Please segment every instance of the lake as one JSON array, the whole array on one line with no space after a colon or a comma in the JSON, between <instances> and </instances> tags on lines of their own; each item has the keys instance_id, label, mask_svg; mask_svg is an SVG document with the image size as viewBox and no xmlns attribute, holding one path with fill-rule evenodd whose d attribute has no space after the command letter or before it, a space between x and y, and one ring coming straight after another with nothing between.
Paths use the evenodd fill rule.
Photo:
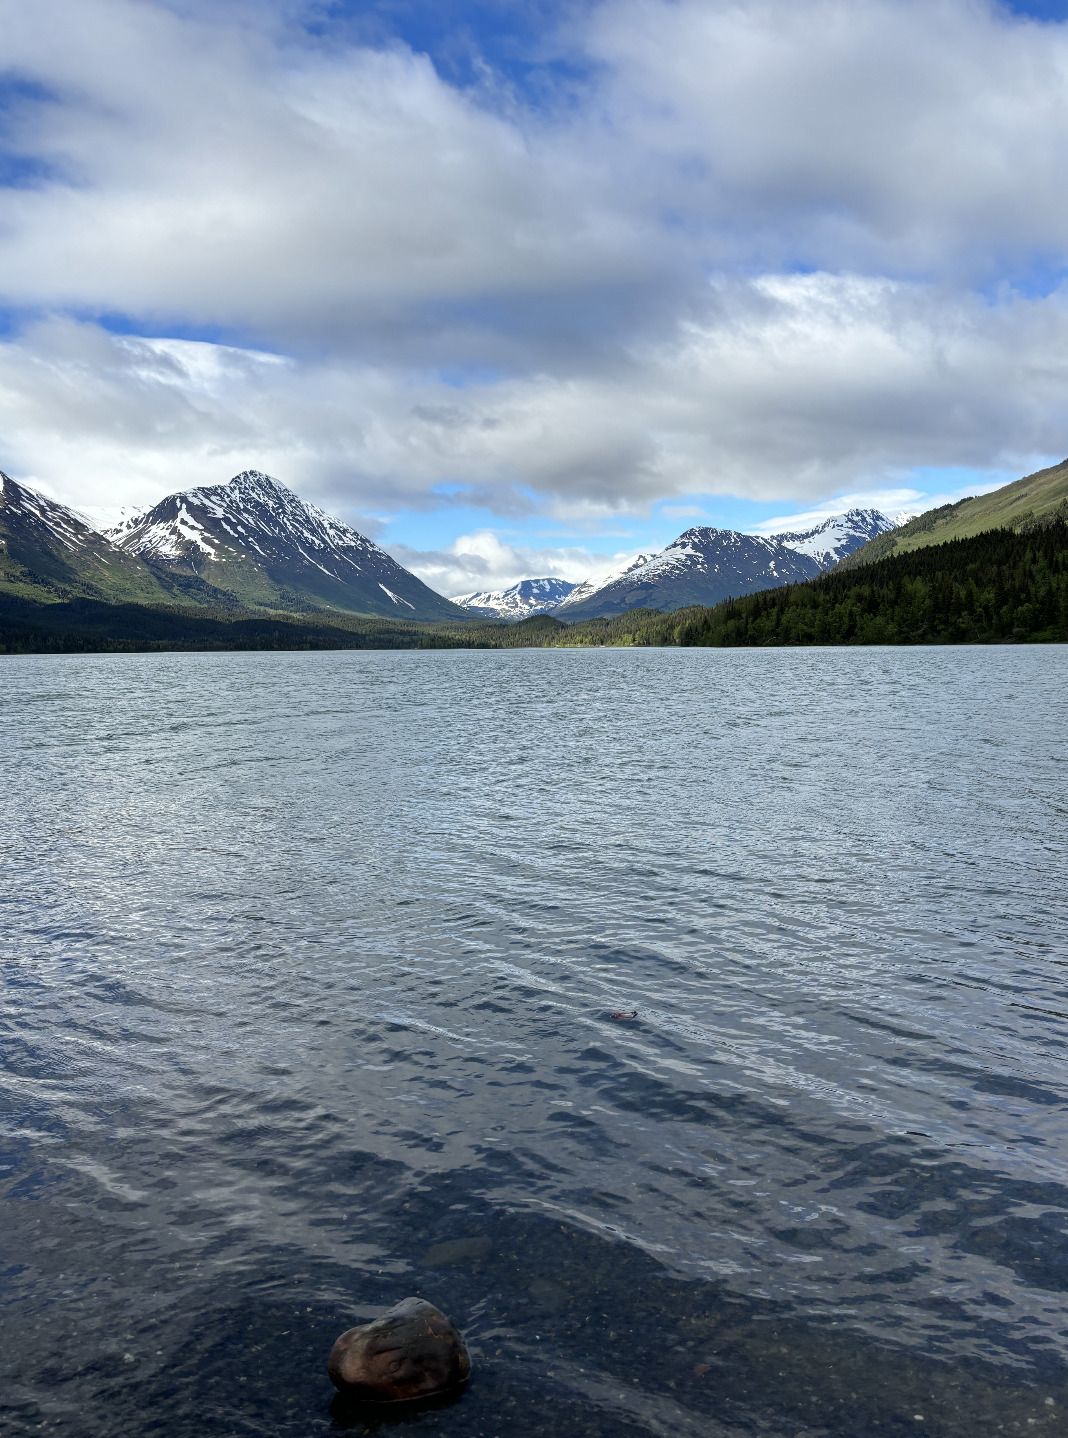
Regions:
<instances>
[{"instance_id":1,"label":"lake","mask_svg":"<svg viewBox=\"0 0 1068 1438\"><path fill-rule=\"evenodd\" d=\"M801 1438L1068 1432L1068 648L270 653L6 658L0 668L4 744L0 849L3 1005L0 1411L4 1433L189 1438L416 1431L459 1438ZM465 1331L475 1365L469 1389L413 1412L357 1408L334 1399L324 1361L336 1334L411 1293L431 1298Z\"/></svg>"}]
</instances>

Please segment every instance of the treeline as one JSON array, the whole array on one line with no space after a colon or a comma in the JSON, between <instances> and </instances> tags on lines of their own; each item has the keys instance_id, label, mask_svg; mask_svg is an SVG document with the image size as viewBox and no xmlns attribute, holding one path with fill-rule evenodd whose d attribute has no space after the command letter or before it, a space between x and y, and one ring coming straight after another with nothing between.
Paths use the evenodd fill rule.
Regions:
<instances>
[{"instance_id":1,"label":"treeline","mask_svg":"<svg viewBox=\"0 0 1068 1438\"><path fill-rule=\"evenodd\" d=\"M1025 533L1002 528L893 556L857 569L835 569L816 579L723 602L714 608L690 609L664 614L646 610L575 626L555 644L662 645L728 647L804 645L897 645L1068 642L1068 524L1059 522Z\"/></svg>"},{"instance_id":2,"label":"treeline","mask_svg":"<svg viewBox=\"0 0 1068 1438\"><path fill-rule=\"evenodd\" d=\"M499 621L446 621L429 624L336 614L283 614L79 600L50 605L0 593L0 654L244 650L520 648L524 647L872 645L1068 642L1068 525L1062 522L1028 532L997 530L892 556L856 569L836 569L817 579L725 601L714 608L691 608L669 613L640 609L613 618L569 624L541 615L512 625Z\"/></svg>"},{"instance_id":3,"label":"treeline","mask_svg":"<svg viewBox=\"0 0 1068 1438\"><path fill-rule=\"evenodd\" d=\"M462 645L463 624L444 627L452 631L428 636L422 626L354 616L255 613L239 610L107 603L84 598L56 604L44 604L8 595L0 595L0 653L62 653L301 649L416 648L432 642L436 648Z\"/></svg>"},{"instance_id":4,"label":"treeline","mask_svg":"<svg viewBox=\"0 0 1068 1438\"><path fill-rule=\"evenodd\" d=\"M0 592L0 654L58 653L280 650L507 648L542 647L565 625L541 615L517 625L487 620L424 623L331 613L274 613L202 606L118 604L84 598L48 604Z\"/></svg>"}]
</instances>

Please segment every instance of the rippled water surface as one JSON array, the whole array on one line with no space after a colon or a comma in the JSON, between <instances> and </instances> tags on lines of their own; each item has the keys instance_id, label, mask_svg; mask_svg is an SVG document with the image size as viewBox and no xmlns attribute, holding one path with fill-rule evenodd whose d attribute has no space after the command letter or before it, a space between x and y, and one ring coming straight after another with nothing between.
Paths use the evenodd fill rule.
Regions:
<instances>
[{"instance_id":1,"label":"rippled water surface","mask_svg":"<svg viewBox=\"0 0 1068 1438\"><path fill-rule=\"evenodd\" d=\"M4 1432L197 1438L414 1430L463 1438L737 1438L741 1436L1068 1434L1068 1029L1066 649L1044 648L855 651L562 651L31 657L0 660L3 790L0 844L3 1004L0 1418ZM324 1358L337 1333L413 1292L434 1299L466 1331L476 1368L467 1392L416 1412L333 1404Z\"/></svg>"}]
</instances>

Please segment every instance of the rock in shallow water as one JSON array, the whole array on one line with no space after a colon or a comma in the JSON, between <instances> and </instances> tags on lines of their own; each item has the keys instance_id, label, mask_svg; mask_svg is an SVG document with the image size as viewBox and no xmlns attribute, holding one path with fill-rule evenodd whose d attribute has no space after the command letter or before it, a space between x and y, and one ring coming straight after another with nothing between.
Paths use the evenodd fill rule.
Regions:
<instances>
[{"instance_id":1,"label":"rock in shallow water","mask_svg":"<svg viewBox=\"0 0 1068 1438\"><path fill-rule=\"evenodd\" d=\"M446 1316L425 1299L413 1297L404 1299L375 1321L349 1329L336 1340L327 1363L330 1380L346 1396L382 1402L400 1402L440 1393L463 1382L469 1375L471 1363L461 1336Z\"/></svg>"}]
</instances>

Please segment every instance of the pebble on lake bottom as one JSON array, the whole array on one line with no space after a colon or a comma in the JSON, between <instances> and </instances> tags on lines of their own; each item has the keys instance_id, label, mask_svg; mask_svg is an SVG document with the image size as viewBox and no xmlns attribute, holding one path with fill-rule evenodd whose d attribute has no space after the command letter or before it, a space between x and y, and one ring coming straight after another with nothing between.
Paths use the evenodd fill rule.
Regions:
<instances>
[{"instance_id":1,"label":"pebble on lake bottom","mask_svg":"<svg viewBox=\"0 0 1068 1438\"><path fill-rule=\"evenodd\" d=\"M426 1299L412 1297L402 1300L375 1321L346 1330L335 1342L328 1360L329 1378L345 1396L380 1402L401 1402L441 1393L464 1382L470 1373L470 1360L462 1338L448 1318Z\"/></svg>"}]
</instances>

